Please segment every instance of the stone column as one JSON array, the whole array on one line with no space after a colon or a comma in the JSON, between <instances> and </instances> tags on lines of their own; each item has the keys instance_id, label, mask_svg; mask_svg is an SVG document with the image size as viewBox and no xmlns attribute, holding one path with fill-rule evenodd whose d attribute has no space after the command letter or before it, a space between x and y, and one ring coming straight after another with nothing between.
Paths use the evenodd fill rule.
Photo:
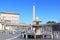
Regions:
<instances>
[{"instance_id":1,"label":"stone column","mask_svg":"<svg viewBox=\"0 0 60 40\"><path fill-rule=\"evenodd\" d=\"M58 39L58 34L56 34L56 35Z\"/></svg>"},{"instance_id":2,"label":"stone column","mask_svg":"<svg viewBox=\"0 0 60 40\"><path fill-rule=\"evenodd\" d=\"M5 25L3 23L2 27L3 31L5 29Z\"/></svg>"},{"instance_id":3,"label":"stone column","mask_svg":"<svg viewBox=\"0 0 60 40\"><path fill-rule=\"evenodd\" d=\"M51 38L53 39L53 34L51 34Z\"/></svg>"},{"instance_id":4,"label":"stone column","mask_svg":"<svg viewBox=\"0 0 60 40\"><path fill-rule=\"evenodd\" d=\"M43 37L44 40L44 35L42 35Z\"/></svg>"},{"instance_id":5,"label":"stone column","mask_svg":"<svg viewBox=\"0 0 60 40\"><path fill-rule=\"evenodd\" d=\"M36 35L34 35L35 40L36 39Z\"/></svg>"},{"instance_id":6,"label":"stone column","mask_svg":"<svg viewBox=\"0 0 60 40\"><path fill-rule=\"evenodd\" d=\"M23 39L24 38L24 34L22 34Z\"/></svg>"},{"instance_id":7,"label":"stone column","mask_svg":"<svg viewBox=\"0 0 60 40\"><path fill-rule=\"evenodd\" d=\"M28 38L28 35L26 33L26 38Z\"/></svg>"},{"instance_id":8,"label":"stone column","mask_svg":"<svg viewBox=\"0 0 60 40\"><path fill-rule=\"evenodd\" d=\"M33 28L31 25L31 32Z\"/></svg>"}]
</instances>

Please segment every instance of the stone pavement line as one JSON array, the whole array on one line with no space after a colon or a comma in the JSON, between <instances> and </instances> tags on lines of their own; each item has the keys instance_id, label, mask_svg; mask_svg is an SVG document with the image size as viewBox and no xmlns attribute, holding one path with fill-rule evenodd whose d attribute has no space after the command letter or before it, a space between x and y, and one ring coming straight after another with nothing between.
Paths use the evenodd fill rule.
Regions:
<instances>
[{"instance_id":1,"label":"stone pavement line","mask_svg":"<svg viewBox=\"0 0 60 40\"><path fill-rule=\"evenodd\" d=\"M6 39L7 40L11 40L16 38L20 36L18 35L12 38Z\"/></svg>"}]
</instances>

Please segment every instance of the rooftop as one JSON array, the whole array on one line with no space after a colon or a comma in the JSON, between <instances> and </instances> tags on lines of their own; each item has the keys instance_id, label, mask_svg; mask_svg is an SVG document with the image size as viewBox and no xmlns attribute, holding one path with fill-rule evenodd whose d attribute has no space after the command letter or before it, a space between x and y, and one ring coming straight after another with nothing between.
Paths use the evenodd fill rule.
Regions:
<instances>
[{"instance_id":1,"label":"rooftop","mask_svg":"<svg viewBox=\"0 0 60 40\"><path fill-rule=\"evenodd\" d=\"M20 15L18 13L12 12L0 12L1 13L5 14L9 14Z\"/></svg>"}]
</instances>

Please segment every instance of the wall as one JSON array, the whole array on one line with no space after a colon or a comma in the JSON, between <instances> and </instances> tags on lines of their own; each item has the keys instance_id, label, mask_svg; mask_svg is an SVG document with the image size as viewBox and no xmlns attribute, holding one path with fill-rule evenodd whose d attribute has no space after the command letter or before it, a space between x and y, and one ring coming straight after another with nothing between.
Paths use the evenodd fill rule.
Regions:
<instances>
[{"instance_id":1,"label":"wall","mask_svg":"<svg viewBox=\"0 0 60 40\"><path fill-rule=\"evenodd\" d=\"M1 19L8 20L15 21L13 20L18 21L19 21L19 15L13 14L12 13L10 14L11 13L6 14L2 13L1 15Z\"/></svg>"},{"instance_id":2,"label":"wall","mask_svg":"<svg viewBox=\"0 0 60 40\"><path fill-rule=\"evenodd\" d=\"M2 30L2 24L0 22L0 30Z\"/></svg>"}]
</instances>

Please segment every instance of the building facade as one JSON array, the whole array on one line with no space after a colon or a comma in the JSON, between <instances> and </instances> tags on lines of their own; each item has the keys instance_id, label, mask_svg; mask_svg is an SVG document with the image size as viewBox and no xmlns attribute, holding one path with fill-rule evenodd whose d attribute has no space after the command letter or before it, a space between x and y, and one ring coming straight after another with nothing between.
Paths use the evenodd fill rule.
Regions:
<instances>
[{"instance_id":1,"label":"building facade","mask_svg":"<svg viewBox=\"0 0 60 40\"><path fill-rule=\"evenodd\" d=\"M24 23L19 22L20 15L18 13L11 13L11 12L0 12L0 30L17 31L17 30L23 31L30 26ZM23 29L25 29L23 30Z\"/></svg>"}]
</instances>

